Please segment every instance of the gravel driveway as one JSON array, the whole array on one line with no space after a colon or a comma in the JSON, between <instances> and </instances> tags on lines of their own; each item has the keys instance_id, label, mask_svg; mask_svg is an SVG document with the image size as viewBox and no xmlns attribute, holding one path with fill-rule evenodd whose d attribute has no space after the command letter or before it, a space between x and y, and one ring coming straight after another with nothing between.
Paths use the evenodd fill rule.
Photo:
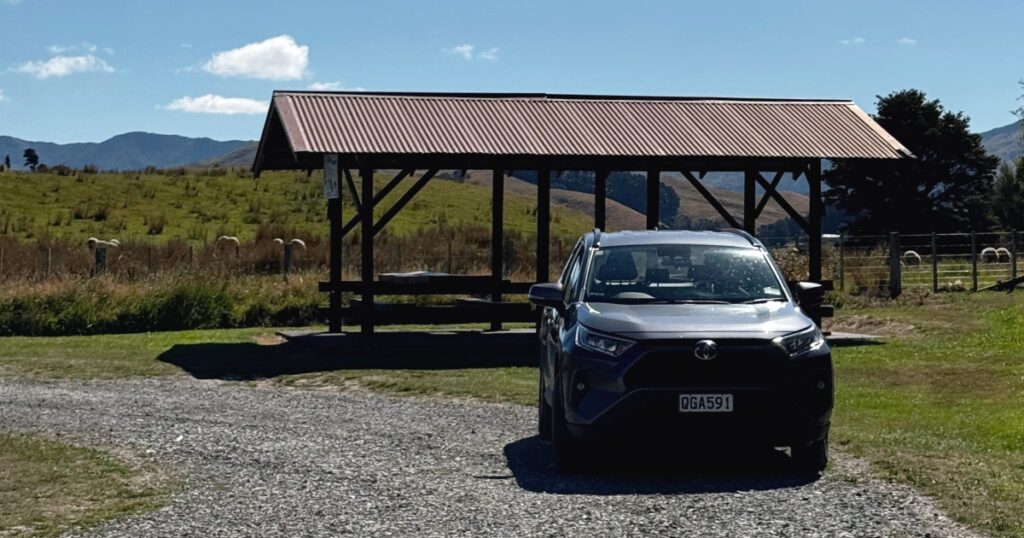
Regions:
<instances>
[{"instance_id":1,"label":"gravel driveway","mask_svg":"<svg viewBox=\"0 0 1024 538\"><path fill-rule=\"evenodd\" d=\"M618 467L602 475L568 479L554 475L546 446L534 436L534 410L526 407L412 397L395 397L365 391L308 390L179 377L109 381L42 381L0 380L0 429L45 432L91 444L147 454L160 466L186 478L184 491L163 509L109 523L91 533L100 536L379 535L421 536L652 535L737 536L962 536L971 534L938 513L931 503L906 488L866 478L855 463L839 457L836 468L817 481L787 475L785 457L771 452L740 454L746 465L736 468L707 455L675 455L662 451L651 466Z\"/></svg>"}]
</instances>

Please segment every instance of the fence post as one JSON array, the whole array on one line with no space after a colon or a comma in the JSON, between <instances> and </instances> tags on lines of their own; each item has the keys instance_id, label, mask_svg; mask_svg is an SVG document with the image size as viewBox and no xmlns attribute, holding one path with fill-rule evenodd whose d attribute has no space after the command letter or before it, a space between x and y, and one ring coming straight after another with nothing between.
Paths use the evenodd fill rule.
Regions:
<instances>
[{"instance_id":1,"label":"fence post","mask_svg":"<svg viewBox=\"0 0 1024 538\"><path fill-rule=\"evenodd\" d=\"M937 237L935 232L931 232L931 256L933 288L933 292L937 293L939 288L938 279L937 243Z\"/></svg>"},{"instance_id":2,"label":"fence post","mask_svg":"<svg viewBox=\"0 0 1024 538\"><path fill-rule=\"evenodd\" d=\"M840 234L838 242L839 256L839 290L844 293L845 290L845 265L844 242L844 235Z\"/></svg>"},{"instance_id":3,"label":"fence post","mask_svg":"<svg viewBox=\"0 0 1024 538\"><path fill-rule=\"evenodd\" d=\"M889 283L890 293L890 297L894 299L900 296L902 291L901 272L899 248L899 236L898 232L890 232L889 243L889 251L890 279Z\"/></svg>"},{"instance_id":4,"label":"fence post","mask_svg":"<svg viewBox=\"0 0 1024 538\"><path fill-rule=\"evenodd\" d=\"M972 292L976 292L978 289L978 268L977 245L976 232L971 232L970 236L971 240L971 251L972 273Z\"/></svg>"},{"instance_id":5,"label":"fence post","mask_svg":"<svg viewBox=\"0 0 1024 538\"><path fill-rule=\"evenodd\" d=\"M294 245L290 243L284 245L283 251L282 270L283 281L288 282L288 275L290 271L292 265L293 253L293 249Z\"/></svg>"},{"instance_id":6,"label":"fence post","mask_svg":"<svg viewBox=\"0 0 1024 538\"><path fill-rule=\"evenodd\" d=\"M1017 270L1017 230L1011 230L1011 256L1012 278L1017 278L1018 275Z\"/></svg>"},{"instance_id":7,"label":"fence post","mask_svg":"<svg viewBox=\"0 0 1024 538\"><path fill-rule=\"evenodd\" d=\"M102 247L96 247L95 252L95 257L94 276L97 276L101 274L105 271L106 263L106 256L107 252L106 248Z\"/></svg>"}]
</instances>

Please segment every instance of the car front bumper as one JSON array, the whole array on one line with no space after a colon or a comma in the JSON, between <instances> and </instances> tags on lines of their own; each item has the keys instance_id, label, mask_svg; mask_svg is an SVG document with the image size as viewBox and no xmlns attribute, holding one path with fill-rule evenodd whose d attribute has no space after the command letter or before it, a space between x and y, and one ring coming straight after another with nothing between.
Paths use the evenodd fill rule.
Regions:
<instances>
[{"instance_id":1,"label":"car front bumper","mask_svg":"<svg viewBox=\"0 0 1024 538\"><path fill-rule=\"evenodd\" d=\"M722 346L722 355L718 361L695 361L688 345L641 347L624 360L607 360L585 350L574 349L563 363L566 418L570 432L577 438L610 440L635 436L680 437L696 436L724 440L743 439L786 446L807 444L827 437L833 403L833 376L830 352L826 346L799 359L789 359L770 343L762 341ZM734 409L730 412L704 413L681 413L679 407L680 394L732 394Z\"/></svg>"}]
</instances>

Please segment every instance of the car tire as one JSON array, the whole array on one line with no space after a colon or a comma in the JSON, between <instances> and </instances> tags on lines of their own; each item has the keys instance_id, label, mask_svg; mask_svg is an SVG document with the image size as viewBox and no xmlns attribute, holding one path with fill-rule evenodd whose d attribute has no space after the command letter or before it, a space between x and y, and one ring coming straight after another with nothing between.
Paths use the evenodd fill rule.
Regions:
<instances>
[{"instance_id":1,"label":"car tire","mask_svg":"<svg viewBox=\"0 0 1024 538\"><path fill-rule=\"evenodd\" d=\"M812 473L816 473L824 470L828 461L828 439L818 440L806 445L797 445L791 446L791 450L792 460L794 464L800 471Z\"/></svg>"},{"instance_id":2,"label":"car tire","mask_svg":"<svg viewBox=\"0 0 1024 538\"><path fill-rule=\"evenodd\" d=\"M538 406L538 434L540 438L545 441L550 441L552 438L552 406L545 401L545 388L543 370L540 370L539 383Z\"/></svg>"},{"instance_id":3,"label":"car tire","mask_svg":"<svg viewBox=\"0 0 1024 538\"><path fill-rule=\"evenodd\" d=\"M557 470L562 473L575 473L580 471L585 467L584 454L581 441L573 437L568 428L565 416L565 409L561 391L561 379L556 377L553 398L551 428L552 453Z\"/></svg>"}]
</instances>

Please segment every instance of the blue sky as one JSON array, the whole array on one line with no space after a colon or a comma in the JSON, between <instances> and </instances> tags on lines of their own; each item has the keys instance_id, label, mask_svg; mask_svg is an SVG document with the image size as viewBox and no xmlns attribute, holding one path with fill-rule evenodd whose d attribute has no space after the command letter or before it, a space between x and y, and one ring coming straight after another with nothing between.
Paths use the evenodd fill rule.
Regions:
<instances>
[{"instance_id":1,"label":"blue sky","mask_svg":"<svg viewBox=\"0 0 1024 538\"><path fill-rule=\"evenodd\" d=\"M143 131L227 139L258 139L272 89L331 88L416 91L479 91L771 97L850 98L872 113L876 95L910 87L922 89L951 109L967 113L976 132L1011 123L1024 76L1024 1L807 1L695 2L603 1L457 1L277 2L49 0L0 0L0 135L56 142L100 141L126 131Z\"/></svg>"}]
</instances>

